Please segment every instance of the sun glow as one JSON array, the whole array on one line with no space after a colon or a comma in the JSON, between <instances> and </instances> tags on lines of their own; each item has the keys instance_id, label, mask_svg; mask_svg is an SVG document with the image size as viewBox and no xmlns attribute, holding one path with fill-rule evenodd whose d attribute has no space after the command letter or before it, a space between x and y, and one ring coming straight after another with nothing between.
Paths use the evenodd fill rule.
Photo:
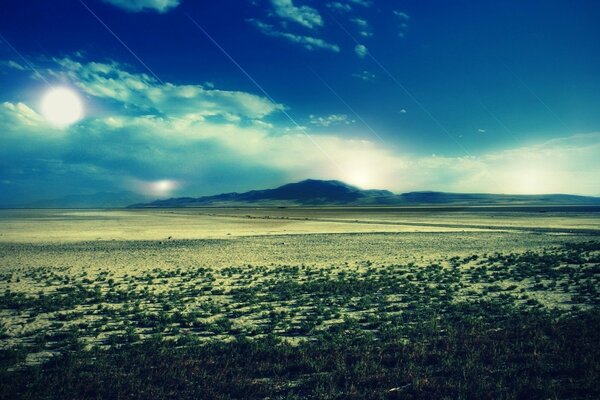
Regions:
<instances>
[{"instance_id":1,"label":"sun glow","mask_svg":"<svg viewBox=\"0 0 600 400\"><path fill-rule=\"evenodd\" d=\"M57 87L49 90L44 96L42 102L42 113L49 122L59 127L66 127L80 120L83 116L83 105L78 95L73 90L62 87Z\"/></svg>"},{"instance_id":2,"label":"sun glow","mask_svg":"<svg viewBox=\"0 0 600 400\"><path fill-rule=\"evenodd\" d=\"M149 185L150 191L154 194L160 195L164 195L169 193L178 187L177 181L165 179L160 181L151 182Z\"/></svg>"},{"instance_id":3,"label":"sun glow","mask_svg":"<svg viewBox=\"0 0 600 400\"><path fill-rule=\"evenodd\" d=\"M503 191L507 193L518 194L537 194L550 193L561 189L552 185L560 179L547 171L548 167L542 167L531 164L516 166L512 169L508 170L503 176L503 180L505 183Z\"/></svg>"},{"instance_id":4,"label":"sun glow","mask_svg":"<svg viewBox=\"0 0 600 400\"><path fill-rule=\"evenodd\" d=\"M368 172L364 171L355 171L350 175L348 176L347 181L351 184L359 187L360 188L370 188L370 187L372 183L369 175Z\"/></svg>"},{"instance_id":5,"label":"sun glow","mask_svg":"<svg viewBox=\"0 0 600 400\"><path fill-rule=\"evenodd\" d=\"M147 196L155 196L162 197L171 195L173 191L181 187L182 182L172 179L166 179L151 181L140 180L136 179L129 180L128 186L133 188L139 193L143 194Z\"/></svg>"}]
</instances>

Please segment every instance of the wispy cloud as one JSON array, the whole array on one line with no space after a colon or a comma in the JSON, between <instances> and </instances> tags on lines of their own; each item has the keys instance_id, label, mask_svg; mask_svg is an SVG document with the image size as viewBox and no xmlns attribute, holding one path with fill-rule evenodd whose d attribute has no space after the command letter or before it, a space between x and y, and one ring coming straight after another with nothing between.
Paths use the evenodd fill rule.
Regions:
<instances>
[{"instance_id":1,"label":"wispy cloud","mask_svg":"<svg viewBox=\"0 0 600 400\"><path fill-rule=\"evenodd\" d=\"M340 47L336 44L330 43L320 38L311 36L294 34L289 32L280 31L272 25L255 19L249 19L248 22L254 25L264 34L270 36L283 38L291 42L299 44L308 50L314 50L321 49L336 52L340 52Z\"/></svg>"},{"instance_id":2,"label":"wispy cloud","mask_svg":"<svg viewBox=\"0 0 600 400\"><path fill-rule=\"evenodd\" d=\"M399 19L403 21L407 21L410 20L410 16L406 13L401 11L394 10L393 12Z\"/></svg>"},{"instance_id":3,"label":"wispy cloud","mask_svg":"<svg viewBox=\"0 0 600 400\"><path fill-rule=\"evenodd\" d=\"M10 121L19 126L34 127L42 127L46 125L44 118L35 111L25 104L20 102L19 103L3 102L0 106L5 116L13 119ZM3 122L8 121L5 118Z\"/></svg>"},{"instance_id":4,"label":"wispy cloud","mask_svg":"<svg viewBox=\"0 0 600 400\"><path fill-rule=\"evenodd\" d=\"M333 114L325 116L319 116L311 115L309 116L310 122L313 125L324 127L336 126L343 125L349 125L355 123L356 121L350 118L345 114Z\"/></svg>"},{"instance_id":5,"label":"wispy cloud","mask_svg":"<svg viewBox=\"0 0 600 400\"><path fill-rule=\"evenodd\" d=\"M128 11L133 12L138 12L150 10L156 11L160 13L164 13L178 6L181 0L101 0L108 3Z\"/></svg>"},{"instance_id":6,"label":"wispy cloud","mask_svg":"<svg viewBox=\"0 0 600 400\"><path fill-rule=\"evenodd\" d=\"M293 0L271 0L274 12L278 16L284 19L295 22L305 27L310 29L324 25L323 24L323 19L317 10L308 6L296 6L293 4Z\"/></svg>"},{"instance_id":7,"label":"wispy cloud","mask_svg":"<svg viewBox=\"0 0 600 400\"><path fill-rule=\"evenodd\" d=\"M215 90L201 85L177 85L170 83L160 83L155 78L143 73L131 73L118 63L79 62L70 58L55 59L60 69L56 71L52 70L49 73L61 78L64 75L86 93L95 97L114 100L124 104L133 112L152 113L177 117L192 116L199 119L212 116L257 118L261 118L276 111L283 109L282 105L273 103L265 98L244 92Z\"/></svg>"},{"instance_id":8,"label":"wispy cloud","mask_svg":"<svg viewBox=\"0 0 600 400\"><path fill-rule=\"evenodd\" d=\"M341 12L349 12L352 10L352 6L346 3L342 3L338 1L334 2L331 2L326 4L327 7L333 10L335 10Z\"/></svg>"},{"instance_id":9,"label":"wispy cloud","mask_svg":"<svg viewBox=\"0 0 600 400\"><path fill-rule=\"evenodd\" d=\"M345 0L343 1L335 1L327 3L326 6L331 9L339 12L348 13L353 10L353 6L370 7L373 5L373 2L368 0Z\"/></svg>"},{"instance_id":10,"label":"wispy cloud","mask_svg":"<svg viewBox=\"0 0 600 400\"><path fill-rule=\"evenodd\" d=\"M25 71L29 70L29 68L13 60L0 60L0 66L4 69L12 69L21 71Z\"/></svg>"},{"instance_id":11,"label":"wispy cloud","mask_svg":"<svg viewBox=\"0 0 600 400\"><path fill-rule=\"evenodd\" d=\"M365 70L360 71L360 72L352 74L352 76L363 81L370 82L374 81L376 77L374 73L371 72L366 70Z\"/></svg>"},{"instance_id":12,"label":"wispy cloud","mask_svg":"<svg viewBox=\"0 0 600 400\"><path fill-rule=\"evenodd\" d=\"M398 36L401 37L405 37L408 31L409 26L408 24L410 20L410 16L406 13L402 11L394 10L393 13L395 16L398 22Z\"/></svg>"},{"instance_id":13,"label":"wispy cloud","mask_svg":"<svg viewBox=\"0 0 600 400\"><path fill-rule=\"evenodd\" d=\"M351 21L355 23L359 28L368 28L369 26L368 21L364 20L366 19L358 18L352 18Z\"/></svg>"}]
</instances>

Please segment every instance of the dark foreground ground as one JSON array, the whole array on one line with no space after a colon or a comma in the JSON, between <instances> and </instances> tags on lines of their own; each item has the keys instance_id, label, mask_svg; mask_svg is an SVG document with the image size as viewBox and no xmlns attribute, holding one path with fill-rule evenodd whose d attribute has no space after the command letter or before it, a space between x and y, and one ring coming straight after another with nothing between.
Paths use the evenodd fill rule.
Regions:
<instances>
[{"instance_id":1,"label":"dark foreground ground","mask_svg":"<svg viewBox=\"0 0 600 400\"><path fill-rule=\"evenodd\" d=\"M141 344L127 344L103 351L82 352L77 349L40 367L2 374L2 398L51 398L230 399L302 399L306 398L325 399L402 398L527 399L600 398L599 315L594 312L577 312L567 316L521 309L486 302L468 306L461 303L448 310L451 316L428 319L401 341L391 332L379 338L354 332L349 325L341 332L327 334L297 346L283 343L273 336L252 340L237 338L233 342L205 345L183 340L167 343L154 339Z\"/></svg>"}]
</instances>

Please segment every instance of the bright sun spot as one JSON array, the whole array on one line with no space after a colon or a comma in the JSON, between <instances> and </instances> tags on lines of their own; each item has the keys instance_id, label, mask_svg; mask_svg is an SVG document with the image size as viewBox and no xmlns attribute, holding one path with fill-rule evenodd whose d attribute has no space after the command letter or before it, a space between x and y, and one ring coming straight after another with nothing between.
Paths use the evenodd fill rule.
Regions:
<instances>
[{"instance_id":1,"label":"bright sun spot","mask_svg":"<svg viewBox=\"0 0 600 400\"><path fill-rule=\"evenodd\" d=\"M159 195L162 195L167 194L178 187L177 182L172 180L160 180L150 183L149 185L152 193Z\"/></svg>"},{"instance_id":2,"label":"bright sun spot","mask_svg":"<svg viewBox=\"0 0 600 400\"><path fill-rule=\"evenodd\" d=\"M370 172L368 168L363 168L355 166L347 169L342 180L345 182L363 189L371 188L373 183L371 177L372 179Z\"/></svg>"},{"instance_id":3,"label":"bright sun spot","mask_svg":"<svg viewBox=\"0 0 600 400\"><path fill-rule=\"evenodd\" d=\"M159 196L157 197L169 196L175 190L179 188L182 184L181 182L176 180L170 179L165 179L153 181L147 181L135 179L130 180L130 185L139 193L143 194L147 196Z\"/></svg>"},{"instance_id":4,"label":"bright sun spot","mask_svg":"<svg viewBox=\"0 0 600 400\"><path fill-rule=\"evenodd\" d=\"M66 127L80 120L83 116L83 105L78 95L72 89L56 87L49 90L44 96L42 103L42 113L47 120L53 124L60 127Z\"/></svg>"}]
</instances>

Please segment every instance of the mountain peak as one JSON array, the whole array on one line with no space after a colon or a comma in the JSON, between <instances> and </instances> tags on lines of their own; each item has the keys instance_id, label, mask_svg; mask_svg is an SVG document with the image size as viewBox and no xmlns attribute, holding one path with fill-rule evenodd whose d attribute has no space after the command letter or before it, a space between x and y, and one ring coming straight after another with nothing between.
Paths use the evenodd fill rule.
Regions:
<instances>
[{"instance_id":1,"label":"mountain peak","mask_svg":"<svg viewBox=\"0 0 600 400\"><path fill-rule=\"evenodd\" d=\"M309 178L298 182L292 183L289 184L304 184L313 183L331 185L336 185L350 187L355 187L344 182L337 180L322 180Z\"/></svg>"},{"instance_id":2,"label":"mountain peak","mask_svg":"<svg viewBox=\"0 0 600 400\"><path fill-rule=\"evenodd\" d=\"M356 187L337 180L324 180L310 179L306 179L298 182L285 184L273 190L276 190L284 188L296 188L300 190L307 190L311 191L315 190L319 191L326 190L351 191L354 192L362 190Z\"/></svg>"},{"instance_id":3,"label":"mountain peak","mask_svg":"<svg viewBox=\"0 0 600 400\"><path fill-rule=\"evenodd\" d=\"M304 204L337 203L345 203L357 200L365 195L360 189L346 184L340 181L332 180L325 181L325 180L307 179L302 181L283 185L274 189L270 189L248 192L248 194L242 194L246 199L253 200L276 200L297 201Z\"/></svg>"}]
</instances>

